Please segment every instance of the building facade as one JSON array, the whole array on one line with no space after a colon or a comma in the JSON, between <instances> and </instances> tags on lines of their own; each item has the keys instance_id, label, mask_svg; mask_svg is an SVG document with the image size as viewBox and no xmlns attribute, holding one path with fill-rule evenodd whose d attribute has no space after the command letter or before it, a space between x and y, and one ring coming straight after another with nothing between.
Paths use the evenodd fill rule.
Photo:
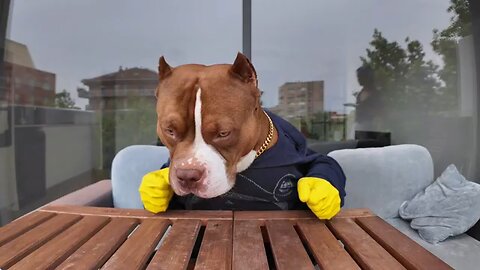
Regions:
<instances>
[{"instance_id":1,"label":"building facade","mask_svg":"<svg viewBox=\"0 0 480 270\"><path fill-rule=\"evenodd\" d=\"M128 109L134 107L138 101L155 101L154 96L158 81L158 76L157 72L144 68L124 68L120 67L118 71L92 78L82 80L82 83L89 88L77 88L79 98L86 98L90 101L86 109L91 110L100 111Z\"/></svg>"},{"instance_id":2,"label":"building facade","mask_svg":"<svg viewBox=\"0 0 480 270\"><path fill-rule=\"evenodd\" d=\"M37 106L53 106L55 99L55 93L56 75L53 73L37 69L34 65L27 46L23 44L10 40L6 40L5 53L5 60L2 67L3 71L4 89L2 89L3 94L0 97L11 104Z\"/></svg>"},{"instance_id":3,"label":"building facade","mask_svg":"<svg viewBox=\"0 0 480 270\"><path fill-rule=\"evenodd\" d=\"M155 92L158 82L158 73L145 68L124 68L120 67L118 71L92 78L81 80L86 87L77 89L79 98L87 98L89 102L85 109L94 111L101 119L101 134L102 160L103 168L108 171L111 165L115 154L126 146L138 144L155 144L157 139L156 131Z\"/></svg>"},{"instance_id":4,"label":"building facade","mask_svg":"<svg viewBox=\"0 0 480 270\"><path fill-rule=\"evenodd\" d=\"M316 113L323 112L324 108L324 81L309 81L305 82L285 82L279 89L279 104L270 110L287 119L309 118L314 116Z\"/></svg>"}]
</instances>

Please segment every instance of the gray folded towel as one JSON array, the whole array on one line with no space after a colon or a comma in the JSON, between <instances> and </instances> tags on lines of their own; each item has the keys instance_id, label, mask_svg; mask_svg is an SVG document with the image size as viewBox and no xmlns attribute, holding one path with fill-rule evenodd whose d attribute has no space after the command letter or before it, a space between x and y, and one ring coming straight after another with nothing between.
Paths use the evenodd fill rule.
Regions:
<instances>
[{"instance_id":1,"label":"gray folded towel","mask_svg":"<svg viewBox=\"0 0 480 270\"><path fill-rule=\"evenodd\" d=\"M444 240L449 237L461 234L465 232L475 224L480 218L480 185L476 183L466 180L458 171L454 164L447 167L440 177L423 191L417 194L412 200L403 202L399 210L399 215L404 219L411 220L410 226L418 232L421 238L430 243L437 243Z\"/></svg>"}]
</instances>

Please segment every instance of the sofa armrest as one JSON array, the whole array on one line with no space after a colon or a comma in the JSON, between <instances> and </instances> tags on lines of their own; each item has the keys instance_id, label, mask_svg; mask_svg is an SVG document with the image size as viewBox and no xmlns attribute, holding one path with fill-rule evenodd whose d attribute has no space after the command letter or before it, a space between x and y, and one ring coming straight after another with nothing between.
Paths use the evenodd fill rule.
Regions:
<instances>
[{"instance_id":1,"label":"sofa armrest","mask_svg":"<svg viewBox=\"0 0 480 270\"><path fill-rule=\"evenodd\" d=\"M467 231L467 234L472 237L480 241L480 221L478 221L474 226Z\"/></svg>"},{"instance_id":2,"label":"sofa armrest","mask_svg":"<svg viewBox=\"0 0 480 270\"><path fill-rule=\"evenodd\" d=\"M90 206L113 207L112 189L111 180L103 180L87 186L83 188L68 194L53 201L46 205L69 205Z\"/></svg>"}]
</instances>

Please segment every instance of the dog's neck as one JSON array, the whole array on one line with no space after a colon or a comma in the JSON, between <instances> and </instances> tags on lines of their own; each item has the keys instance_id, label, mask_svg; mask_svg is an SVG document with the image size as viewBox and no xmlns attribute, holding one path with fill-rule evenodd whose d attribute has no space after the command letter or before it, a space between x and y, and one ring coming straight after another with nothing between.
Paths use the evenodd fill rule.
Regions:
<instances>
[{"instance_id":1,"label":"dog's neck","mask_svg":"<svg viewBox=\"0 0 480 270\"><path fill-rule=\"evenodd\" d=\"M262 146L265 143L266 139L269 135L270 126L270 122L268 118L262 110L260 117L260 131L258 139L254 149L256 151L258 151ZM266 147L265 151L269 149L275 145L278 140L278 134L277 130L273 124L273 134L271 142Z\"/></svg>"}]
</instances>

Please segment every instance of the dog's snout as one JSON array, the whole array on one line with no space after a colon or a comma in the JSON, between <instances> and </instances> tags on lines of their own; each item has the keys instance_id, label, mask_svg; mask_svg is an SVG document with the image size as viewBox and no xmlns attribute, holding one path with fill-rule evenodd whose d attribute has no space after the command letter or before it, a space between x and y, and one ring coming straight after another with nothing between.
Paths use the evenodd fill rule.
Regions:
<instances>
[{"instance_id":1,"label":"dog's snout","mask_svg":"<svg viewBox=\"0 0 480 270\"><path fill-rule=\"evenodd\" d=\"M183 181L187 183L190 182L197 182L202 178L204 171L199 169L177 169L176 172L177 178L181 181Z\"/></svg>"}]
</instances>

